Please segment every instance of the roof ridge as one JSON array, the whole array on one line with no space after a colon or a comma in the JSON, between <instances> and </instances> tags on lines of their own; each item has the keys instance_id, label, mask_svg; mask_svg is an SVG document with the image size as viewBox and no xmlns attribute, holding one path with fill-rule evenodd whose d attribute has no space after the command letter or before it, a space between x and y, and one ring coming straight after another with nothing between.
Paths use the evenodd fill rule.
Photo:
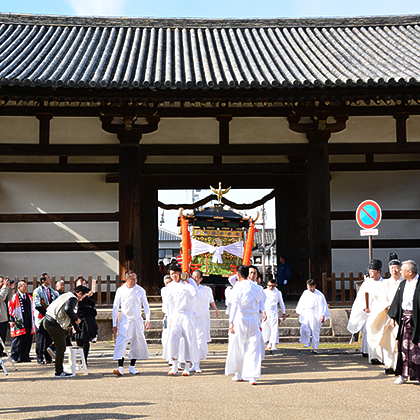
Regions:
<instances>
[{"instance_id":1,"label":"roof ridge","mask_svg":"<svg viewBox=\"0 0 420 420\"><path fill-rule=\"evenodd\" d=\"M60 15L25 14L15 13L0 13L0 23L7 24L48 25L73 26L133 27L183 27L187 28L210 27L267 27L271 26L292 27L349 27L407 25L420 24L420 14L404 15L367 16L345 17L320 17L312 18L308 17L296 18L222 18L218 19L210 18L166 18L144 17L139 18L129 17L72 16Z\"/></svg>"}]
</instances>

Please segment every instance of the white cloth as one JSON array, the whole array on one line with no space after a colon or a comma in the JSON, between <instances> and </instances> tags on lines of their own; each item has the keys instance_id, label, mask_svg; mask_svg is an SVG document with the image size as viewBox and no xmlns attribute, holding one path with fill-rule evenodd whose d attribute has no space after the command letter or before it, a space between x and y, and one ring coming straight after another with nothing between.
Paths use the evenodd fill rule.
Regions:
<instances>
[{"instance_id":1,"label":"white cloth","mask_svg":"<svg viewBox=\"0 0 420 420\"><path fill-rule=\"evenodd\" d=\"M208 347L206 343L211 341L210 329L210 316L209 305L214 302L213 295L211 288L200 284L197 288L197 293L195 299L196 325L196 330L197 340L199 355L199 360L205 360L208 352Z\"/></svg>"},{"instance_id":2,"label":"white cloth","mask_svg":"<svg viewBox=\"0 0 420 420\"><path fill-rule=\"evenodd\" d=\"M166 299L167 287L163 287L161 290L162 307L162 311L164 315L163 321L163 325L161 339L163 351L162 352L162 358L165 360L169 360L167 349L167 344L169 333L168 335L169 329L169 323L168 319L169 317L168 310L166 302L167 298Z\"/></svg>"},{"instance_id":3,"label":"white cloth","mask_svg":"<svg viewBox=\"0 0 420 420\"><path fill-rule=\"evenodd\" d=\"M167 346L168 348L168 357L175 359L182 363L187 361L195 363L199 361L198 349L195 324L195 312L194 299L197 293L197 286L194 280L190 278L187 282L181 281L177 283L173 280L167 287L168 290L166 294L168 311L169 311L169 326Z\"/></svg>"},{"instance_id":4,"label":"white cloth","mask_svg":"<svg viewBox=\"0 0 420 420\"><path fill-rule=\"evenodd\" d=\"M278 306L280 305L283 314L285 314L285 306L283 301L281 292L278 289L274 288L274 290L267 289L263 290L266 297L265 304L265 310L267 318L265 322L262 323L262 331L264 343L269 342L270 344L274 344L279 343L279 330L278 321L279 315Z\"/></svg>"},{"instance_id":5,"label":"white cloth","mask_svg":"<svg viewBox=\"0 0 420 420\"><path fill-rule=\"evenodd\" d=\"M239 258L243 258L243 241L239 241L225 246L213 246L209 244L195 239L191 239L191 253L192 257L201 254L207 253L214 254L212 261L214 263L223 263L222 256L223 252L226 252L236 256Z\"/></svg>"},{"instance_id":6,"label":"white cloth","mask_svg":"<svg viewBox=\"0 0 420 420\"><path fill-rule=\"evenodd\" d=\"M370 314L365 312L366 306L366 299L365 294L368 293L368 298L370 313L376 313L380 305L380 299L382 287L381 285L383 278L381 277L378 282L370 278L366 278L359 290L352 307L347 328L352 334L362 331L363 335L362 346L362 353L366 353L366 346L369 357L369 361L374 358L375 358L382 362L383 358L382 349L379 347L372 347L369 343L369 331L366 324Z\"/></svg>"},{"instance_id":7,"label":"white cloth","mask_svg":"<svg viewBox=\"0 0 420 420\"><path fill-rule=\"evenodd\" d=\"M264 311L263 289L249 280L240 280L231 291L230 302L231 302L230 315L230 321L233 322L235 334L229 334L229 340L228 353L225 368L225 374L228 375L236 373L240 373L245 380L253 378L259 378L261 375L261 361L263 356L261 347L262 335L259 323L259 310Z\"/></svg>"},{"instance_id":8,"label":"white cloth","mask_svg":"<svg viewBox=\"0 0 420 420\"><path fill-rule=\"evenodd\" d=\"M411 282L407 280L404 289L402 303L402 309L412 311L413 309L413 300L414 292L416 288L418 280L418 276L417 274Z\"/></svg>"},{"instance_id":9,"label":"white cloth","mask_svg":"<svg viewBox=\"0 0 420 420\"><path fill-rule=\"evenodd\" d=\"M330 316L330 314L326 300L324 296L319 290L315 289L313 293L308 290L305 290L299 300L296 309L296 313L300 314L299 321L301 323L300 336L300 342L309 346L311 342L310 338L312 334L312 349L317 349L319 346L319 338L320 330L322 326L321 317L324 317L324 323Z\"/></svg>"},{"instance_id":10,"label":"white cloth","mask_svg":"<svg viewBox=\"0 0 420 420\"><path fill-rule=\"evenodd\" d=\"M145 291L142 287L136 284L133 288L129 288L125 284L117 289L113 306L113 326L116 327L118 322L118 312L121 307L121 313L118 328L118 335L116 340L113 359L118 360L125 357L127 346L130 342L130 348L128 356L129 359L149 359L147 344L144 335L144 322L141 315L143 306L145 314L146 321L150 323L150 311Z\"/></svg>"},{"instance_id":11,"label":"white cloth","mask_svg":"<svg viewBox=\"0 0 420 420\"><path fill-rule=\"evenodd\" d=\"M377 348L379 346L382 350L383 362L387 368L391 368L395 369L398 355L397 348L397 343L396 339L398 331L398 326L391 327L391 320L388 315L386 310L391 304L402 278L402 277L396 280L392 277L382 281L376 298L377 302L366 323L368 344L373 348Z\"/></svg>"}]
</instances>

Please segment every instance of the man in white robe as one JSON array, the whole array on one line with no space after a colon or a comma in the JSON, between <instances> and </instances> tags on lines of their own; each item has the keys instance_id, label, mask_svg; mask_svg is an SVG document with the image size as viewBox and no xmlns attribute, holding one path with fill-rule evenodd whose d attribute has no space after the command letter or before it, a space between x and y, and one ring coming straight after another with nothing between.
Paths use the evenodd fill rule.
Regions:
<instances>
[{"instance_id":1,"label":"man in white robe","mask_svg":"<svg viewBox=\"0 0 420 420\"><path fill-rule=\"evenodd\" d=\"M168 374L175 375L178 370L178 362L185 362L183 376L189 376L190 364L199 361L195 322L194 299L197 293L197 286L195 282L192 278L181 280L181 270L179 266L170 266L169 270L172 281L168 286L166 295L169 314L169 325L168 348L169 354L173 361L172 367Z\"/></svg>"},{"instance_id":2,"label":"man in white robe","mask_svg":"<svg viewBox=\"0 0 420 420\"><path fill-rule=\"evenodd\" d=\"M262 330L264 343L268 342L268 349L272 350L276 350L276 343L279 343L279 312L278 308L280 305L283 317L283 322L286 318L286 312L281 292L276 287L276 280L268 280L267 289L264 289L264 293L266 297L265 302L266 321L262 325Z\"/></svg>"},{"instance_id":3,"label":"man in white robe","mask_svg":"<svg viewBox=\"0 0 420 420\"><path fill-rule=\"evenodd\" d=\"M383 356L383 362L385 366L385 374L394 374L398 355L397 342L396 338L398 333L398 328L388 316L388 310L393 300L400 283L403 279L401 275L401 263L397 258L396 254L389 254L396 257L389 262L389 270L391 277L383 280L377 297L378 303L375 307L375 312L372 311L367 322L368 338L368 343L372 348L381 347Z\"/></svg>"},{"instance_id":4,"label":"man in white robe","mask_svg":"<svg viewBox=\"0 0 420 420\"><path fill-rule=\"evenodd\" d=\"M363 335L361 350L363 357L369 357L369 362L373 364L381 364L383 359L383 352L381 346L373 347L369 344L368 335L369 333L366 327L368 318L369 318L371 312L377 313L376 312L380 306L379 298L381 293L382 288L381 283L383 279L381 275L382 265L382 261L378 259L372 259L368 266L369 272L369 277L366 277L358 292L355 300L353 304L347 328L350 333L354 334L361 331ZM366 304L366 295L368 300L368 308Z\"/></svg>"},{"instance_id":5,"label":"man in white robe","mask_svg":"<svg viewBox=\"0 0 420 420\"><path fill-rule=\"evenodd\" d=\"M163 320L163 324L161 340L163 349L162 354L162 359L169 361L171 360L168 354L167 346L167 342L169 334L169 326L168 320L169 316L167 304L167 300L166 296L168 284L172 281L170 275L165 275L163 280L164 282L164 286L161 290L162 307L162 311L164 315Z\"/></svg>"},{"instance_id":6,"label":"man in white robe","mask_svg":"<svg viewBox=\"0 0 420 420\"><path fill-rule=\"evenodd\" d=\"M201 373L200 365L200 361L205 360L207 356L208 350L207 343L211 341L210 330L210 316L209 305L212 305L216 313L216 317L218 317L219 313L213 297L213 293L210 287L206 286L200 284L203 279L203 275L200 270L196 270L192 273L192 277L197 285L197 293L195 298L196 330L199 358L189 370L197 373Z\"/></svg>"},{"instance_id":7,"label":"man in white robe","mask_svg":"<svg viewBox=\"0 0 420 420\"><path fill-rule=\"evenodd\" d=\"M230 342L228 348L228 353L225 368L225 375L234 374L233 380L238 381L249 380L249 384L256 385L258 379L261 375L261 369L262 351L261 347L262 335L259 323L259 313L264 311L263 289L248 279L249 270L248 266L241 265L237 269L238 281L231 292L230 300L229 329L231 334L229 337ZM263 319L265 322L265 313Z\"/></svg>"},{"instance_id":8,"label":"man in white robe","mask_svg":"<svg viewBox=\"0 0 420 420\"><path fill-rule=\"evenodd\" d=\"M299 321L301 323L300 334L300 342L303 343L305 348L311 346L311 335L312 337L312 348L314 351L319 348L319 336L322 325L330 316L330 314L326 300L322 292L316 289L316 282L312 279L307 280L307 290L305 290L299 300L296 309L296 313L300 314Z\"/></svg>"},{"instance_id":9,"label":"man in white robe","mask_svg":"<svg viewBox=\"0 0 420 420\"><path fill-rule=\"evenodd\" d=\"M130 362L129 373L135 375L140 374L135 368L136 359L149 359L148 349L144 334L144 329L150 329L150 311L145 291L141 286L137 285L137 275L131 270L125 273L126 283L117 289L113 306L113 335L118 334L115 345L113 359L118 361L118 368L113 371L116 376L122 376L123 372L124 358L128 344L130 344L130 349L128 355ZM146 320L144 323L142 316L142 306L144 309ZM118 314L121 307L121 313L118 325Z\"/></svg>"}]
</instances>

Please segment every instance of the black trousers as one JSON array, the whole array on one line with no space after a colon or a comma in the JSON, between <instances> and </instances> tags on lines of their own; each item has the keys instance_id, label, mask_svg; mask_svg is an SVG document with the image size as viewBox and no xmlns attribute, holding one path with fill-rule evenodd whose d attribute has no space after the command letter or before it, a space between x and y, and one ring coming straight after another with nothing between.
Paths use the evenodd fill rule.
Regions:
<instances>
[{"instance_id":1,"label":"black trousers","mask_svg":"<svg viewBox=\"0 0 420 420\"><path fill-rule=\"evenodd\" d=\"M66 348L66 337L70 331L62 329L57 323L50 322L44 318L42 322L45 329L50 335L54 343L56 352L55 363L55 373L59 375L63 372L63 366L64 356Z\"/></svg>"},{"instance_id":2,"label":"black trousers","mask_svg":"<svg viewBox=\"0 0 420 420\"><path fill-rule=\"evenodd\" d=\"M42 362L44 359L48 362L52 361L51 357L47 351L47 349L52 343L52 339L49 333L45 329L42 322L36 332L36 353L38 362Z\"/></svg>"},{"instance_id":3,"label":"black trousers","mask_svg":"<svg viewBox=\"0 0 420 420\"><path fill-rule=\"evenodd\" d=\"M6 342L6 337L8 329L9 324L7 320L6 322L4 322L0 323L0 336L4 343ZM0 343L0 357L5 355L3 352L3 347Z\"/></svg>"},{"instance_id":4,"label":"black trousers","mask_svg":"<svg viewBox=\"0 0 420 420\"><path fill-rule=\"evenodd\" d=\"M26 334L16 337L12 337L11 350L11 355L12 359L18 362L26 362L31 360L29 355L31 348L32 343L32 339L31 328L26 328Z\"/></svg>"}]
</instances>

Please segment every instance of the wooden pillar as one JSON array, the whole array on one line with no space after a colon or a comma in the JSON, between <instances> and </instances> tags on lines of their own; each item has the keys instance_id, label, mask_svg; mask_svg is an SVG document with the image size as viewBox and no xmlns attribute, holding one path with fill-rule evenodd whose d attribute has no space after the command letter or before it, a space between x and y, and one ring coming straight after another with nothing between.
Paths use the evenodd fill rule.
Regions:
<instances>
[{"instance_id":1,"label":"wooden pillar","mask_svg":"<svg viewBox=\"0 0 420 420\"><path fill-rule=\"evenodd\" d=\"M141 282L142 286L146 291L148 295L159 295L158 272L157 266L158 260L158 192L156 186L143 182L142 187L141 220L142 231L141 238L142 244L141 246L143 258L140 274Z\"/></svg>"},{"instance_id":2,"label":"wooden pillar","mask_svg":"<svg viewBox=\"0 0 420 420\"><path fill-rule=\"evenodd\" d=\"M307 169L308 167L308 223L310 266L311 277L320 285L323 271L330 275L332 262L331 251L330 180L328 146L327 142L331 134L328 129L324 131L308 131L307 135L310 145L309 147Z\"/></svg>"},{"instance_id":3,"label":"wooden pillar","mask_svg":"<svg viewBox=\"0 0 420 420\"><path fill-rule=\"evenodd\" d=\"M119 266L120 278L123 279L126 270L134 270L137 274L140 283L140 272L142 260L141 243L141 201L142 196L141 185L141 160L139 143L134 141L120 144L119 167Z\"/></svg>"},{"instance_id":4,"label":"wooden pillar","mask_svg":"<svg viewBox=\"0 0 420 420\"><path fill-rule=\"evenodd\" d=\"M334 116L334 122L327 122L332 115L329 110L319 110L312 115L310 123L300 123L301 116L296 114L288 116L289 128L293 131L300 133L305 133L309 143L309 149L307 158L308 200L308 234L310 265L310 275L320 286L323 272L330 274L332 265L331 246L330 181L328 143L331 133L339 132L345 129L348 116L340 114Z\"/></svg>"},{"instance_id":5,"label":"wooden pillar","mask_svg":"<svg viewBox=\"0 0 420 420\"><path fill-rule=\"evenodd\" d=\"M149 133L156 131L160 118L156 115L146 116L147 124L136 124L137 115L124 115L119 116L124 124L113 124L114 116L110 115L101 115L102 129L107 132L117 134L120 143L119 166L119 268L120 280L124 279L125 271L132 270L136 272L140 285L143 277L142 266L146 259L142 247L142 208L145 202L142 189L142 158L139 144L143 133ZM157 220L155 226L157 227Z\"/></svg>"}]
</instances>

